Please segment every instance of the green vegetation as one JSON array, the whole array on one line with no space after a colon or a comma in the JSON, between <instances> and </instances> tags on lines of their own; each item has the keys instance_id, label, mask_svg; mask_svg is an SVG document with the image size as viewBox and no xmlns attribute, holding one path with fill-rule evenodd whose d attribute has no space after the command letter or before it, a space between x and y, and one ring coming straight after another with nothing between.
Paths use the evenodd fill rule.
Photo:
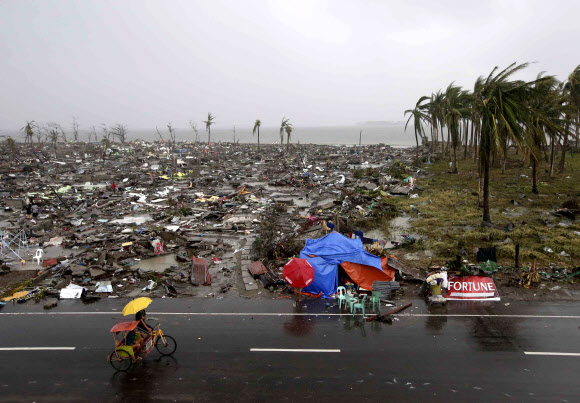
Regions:
<instances>
[{"instance_id":1,"label":"green vegetation","mask_svg":"<svg viewBox=\"0 0 580 403\"><path fill-rule=\"evenodd\" d=\"M520 265L527 265L535 259L541 265L555 264L568 267L578 267L580 263L580 236L574 233L580 231L580 223L557 216L551 213L564 205L575 205L580 198L580 181L572 174L557 174L550 179L548 169L539 169L538 187L539 193L534 195L529 177L533 174L531 165L523 164L523 155L510 152L507 157L505 174L500 166L490 167L490 206L496 222L493 227L481 226L481 209L478 205L478 192L477 163L469 159L458 161L458 174L449 173L447 161L440 161L425 167L430 174L427 179L419 181L418 185L425 190L416 199L390 198L388 201L417 219L412 220L411 232L422 236L422 241L404 248L409 251L427 249L432 251L438 264L454 256L461 250L466 251L468 260L475 262L475 247L497 246L499 264L514 266L515 244L520 244ZM580 172L580 157L577 153L566 160L568 172ZM424 266L430 263L422 261L415 264ZM419 213L414 213L411 206L415 206ZM513 223L513 229L508 228Z\"/></svg>"}]
</instances>

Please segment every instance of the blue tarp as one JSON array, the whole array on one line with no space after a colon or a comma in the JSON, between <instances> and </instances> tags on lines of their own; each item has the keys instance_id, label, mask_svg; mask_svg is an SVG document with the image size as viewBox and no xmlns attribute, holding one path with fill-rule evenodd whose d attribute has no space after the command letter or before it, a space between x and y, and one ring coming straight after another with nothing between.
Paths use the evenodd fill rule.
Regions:
<instances>
[{"instance_id":1,"label":"blue tarp","mask_svg":"<svg viewBox=\"0 0 580 403\"><path fill-rule=\"evenodd\" d=\"M328 298L335 293L338 285L338 265L344 262L349 262L371 266L379 269L383 271L380 258L365 251L361 239L351 239L344 236L337 232L333 232L319 239L307 239L305 246L300 253L300 258L306 259L311 263L315 270L315 276L314 281L303 291L315 294L322 292L322 297ZM317 256L312 258L310 255Z\"/></svg>"}]
</instances>

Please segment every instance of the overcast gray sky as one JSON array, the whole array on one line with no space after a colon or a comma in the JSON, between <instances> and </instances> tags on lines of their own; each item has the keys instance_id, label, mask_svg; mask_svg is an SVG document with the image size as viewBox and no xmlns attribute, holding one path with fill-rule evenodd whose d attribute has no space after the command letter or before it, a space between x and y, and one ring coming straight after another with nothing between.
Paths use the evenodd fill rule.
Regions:
<instances>
[{"instance_id":1,"label":"overcast gray sky","mask_svg":"<svg viewBox=\"0 0 580 403\"><path fill-rule=\"evenodd\" d=\"M403 112L420 97L454 82L471 89L476 76L488 74L495 65L505 66L513 62L535 62L526 73L530 78L543 70L564 80L580 61L580 29L577 20L580 13L580 1L397 1L214 1L106 1L14 0L0 2L0 84L0 129L20 128L26 120L52 121L70 125L71 116L78 116L82 127L94 124L123 122L131 128L144 128L171 123L184 128L191 119L201 122L210 110L216 117L216 127L249 126L259 117L265 126L277 126L284 115L297 126L347 124L370 120L403 120Z\"/></svg>"}]
</instances>

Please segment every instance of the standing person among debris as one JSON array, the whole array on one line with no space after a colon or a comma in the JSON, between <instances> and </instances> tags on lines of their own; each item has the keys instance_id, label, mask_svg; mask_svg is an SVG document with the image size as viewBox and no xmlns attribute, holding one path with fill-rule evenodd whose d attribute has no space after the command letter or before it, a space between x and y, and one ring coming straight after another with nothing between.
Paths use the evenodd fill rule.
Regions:
<instances>
[{"instance_id":1,"label":"standing person among debris","mask_svg":"<svg viewBox=\"0 0 580 403\"><path fill-rule=\"evenodd\" d=\"M29 202L28 201L26 208L26 212L28 219L31 219L32 217L32 204Z\"/></svg>"},{"instance_id":2,"label":"standing person among debris","mask_svg":"<svg viewBox=\"0 0 580 403\"><path fill-rule=\"evenodd\" d=\"M302 295L302 288L294 288L295 300L293 304L294 307L300 307Z\"/></svg>"},{"instance_id":3,"label":"standing person among debris","mask_svg":"<svg viewBox=\"0 0 580 403\"><path fill-rule=\"evenodd\" d=\"M32 204L31 208L32 214L32 216L35 220L38 217L39 213L39 207L35 202L34 204Z\"/></svg>"},{"instance_id":4,"label":"standing person among debris","mask_svg":"<svg viewBox=\"0 0 580 403\"><path fill-rule=\"evenodd\" d=\"M113 182L111 187L112 187L113 192L116 193L117 187L116 183L114 182Z\"/></svg>"}]
</instances>

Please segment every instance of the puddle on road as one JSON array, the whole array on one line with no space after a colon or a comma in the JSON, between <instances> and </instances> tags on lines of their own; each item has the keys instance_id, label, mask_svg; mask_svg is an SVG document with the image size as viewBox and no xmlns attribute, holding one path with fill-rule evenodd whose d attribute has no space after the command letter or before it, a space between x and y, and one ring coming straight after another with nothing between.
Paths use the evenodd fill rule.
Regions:
<instances>
[{"instance_id":1,"label":"puddle on road","mask_svg":"<svg viewBox=\"0 0 580 403\"><path fill-rule=\"evenodd\" d=\"M140 269L147 272L162 272L170 267L178 264L175 258L175 254L167 254L144 260L140 261L134 266L131 268L136 269Z\"/></svg>"}]
</instances>

